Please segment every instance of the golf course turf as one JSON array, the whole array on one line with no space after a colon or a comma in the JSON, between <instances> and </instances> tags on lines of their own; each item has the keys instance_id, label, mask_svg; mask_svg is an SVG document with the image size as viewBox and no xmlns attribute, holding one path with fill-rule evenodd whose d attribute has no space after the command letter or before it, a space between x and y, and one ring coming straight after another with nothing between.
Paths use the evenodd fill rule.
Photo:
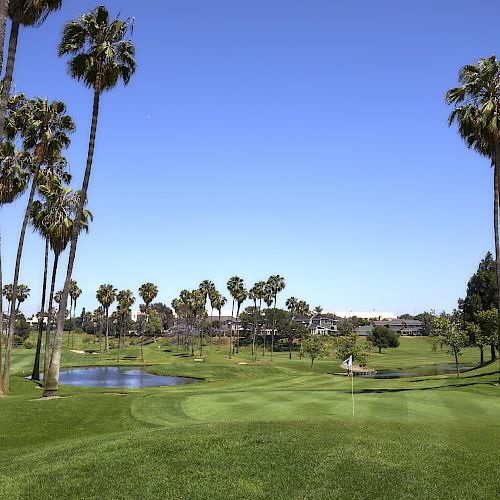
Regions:
<instances>
[{"instance_id":1,"label":"golf course turf","mask_svg":"<svg viewBox=\"0 0 500 500\"><path fill-rule=\"evenodd\" d=\"M40 400L41 390L32 382L23 378L30 372L34 351L18 347L14 353L11 395L0 400L0 498L87 498L170 498L174 499L253 498L331 499L336 498L446 498L483 499L500 497L500 388L497 384L498 364L490 364L461 375L391 379L354 378L355 418L352 417L351 382L342 372L337 359L316 360L313 373L308 359L288 361L288 353L275 353L272 364L268 355L253 363L247 346L231 360L214 346L206 346L204 363L181 355L163 339L146 347L147 370L157 374L202 377L204 383L164 388L130 389L107 389L60 386L60 399ZM433 352L426 338L401 338L401 347L371 354L369 365L377 369L392 369L453 362L451 356L444 351ZM116 365L116 350L107 353L99 363L98 356L66 351L63 355L63 366ZM121 351L122 364L136 365L139 347L133 346ZM478 349L467 348L459 362L466 364L478 362ZM76 338L79 349L83 338Z\"/></svg>"}]
</instances>

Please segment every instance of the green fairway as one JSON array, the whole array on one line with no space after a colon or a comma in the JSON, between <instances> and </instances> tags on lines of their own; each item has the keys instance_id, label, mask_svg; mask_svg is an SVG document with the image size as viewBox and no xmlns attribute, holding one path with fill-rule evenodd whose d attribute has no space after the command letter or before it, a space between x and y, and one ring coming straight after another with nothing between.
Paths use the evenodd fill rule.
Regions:
<instances>
[{"instance_id":1,"label":"green fairway","mask_svg":"<svg viewBox=\"0 0 500 500\"><path fill-rule=\"evenodd\" d=\"M11 396L0 401L1 464L0 498L312 498L497 498L500 494L497 456L500 443L500 389L497 385L498 365L488 365L457 377L453 375L402 379L354 379L356 417L352 418L351 383L339 367L339 360L327 359L316 361L313 373L308 359L288 361L288 353L276 353L272 364L268 354L254 365L247 347L231 361L214 346L207 346L204 363L177 354L175 346L165 346L163 340L146 348L147 369L157 374L203 376L204 383L166 388L133 389L104 389L61 386L60 399L40 401L41 390L22 376L29 373L34 350L15 349ZM451 356L442 351L433 352L426 338L401 338L401 347L370 356L369 365L382 370L452 362ZM68 366L116 364L116 351L109 352L100 363L97 356L64 351L63 363ZM122 351L128 365L138 364L139 347L134 346ZM466 349L460 361L466 364L477 362L478 349ZM74 350L90 347L77 336Z\"/></svg>"}]
</instances>

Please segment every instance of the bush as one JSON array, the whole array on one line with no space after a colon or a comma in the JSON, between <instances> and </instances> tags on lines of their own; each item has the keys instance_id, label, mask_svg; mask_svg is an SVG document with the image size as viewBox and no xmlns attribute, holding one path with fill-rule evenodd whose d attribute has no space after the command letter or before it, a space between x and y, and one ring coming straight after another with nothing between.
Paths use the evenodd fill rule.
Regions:
<instances>
[{"instance_id":1,"label":"bush","mask_svg":"<svg viewBox=\"0 0 500 500\"><path fill-rule=\"evenodd\" d=\"M30 334L30 327L25 318L22 314L19 314L14 324L15 337L16 336L17 336L21 338L21 342L28 338Z\"/></svg>"},{"instance_id":2,"label":"bush","mask_svg":"<svg viewBox=\"0 0 500 500\"><path fill-rule=\"evenodd\" d=\"M29 339L26 339L23 344L26 349L31 349L36 347L36 343L33 341Z\"/></svg>"}]
</instances>

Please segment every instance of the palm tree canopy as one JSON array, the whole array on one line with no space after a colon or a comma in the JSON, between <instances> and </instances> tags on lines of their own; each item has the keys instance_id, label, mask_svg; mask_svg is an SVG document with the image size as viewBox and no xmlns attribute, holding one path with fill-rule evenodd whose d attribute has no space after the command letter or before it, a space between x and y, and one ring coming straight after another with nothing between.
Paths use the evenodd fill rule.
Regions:
<instances>
[{"instance_id":1,"label":"palm tree canopy","mask_svg":"<svg viewBox=\"0 0 500 500\"><path fill-rule=\"evenodd\" d=\"M133 296L133 292L130 290L121 290L117 295L118 308L120 313L124 316L129 315L131 306L135 303L135 297Z\"/></svg>"},{"instance_id":2,"label":"palm tree canopy","mask_svg":"<svg viewBox=\"0 0 500 500\"><path fill-rule=\"evenodd\" d=\"M455 105L449 117L449 125L457 121L459 133L468 147L487 157L492 157L495 143L500 140L500 64L495 55L480 59L476 65L466 65L459 71L459 86L451 89L446 93L445 100L448 105Z\"/></svg>"},{"instance_id":3,"label":"palm tree canopy","mask_svg":"<svg viewBox=\"0 0 500 500\"><path fill-rule=\"evenodd\" d=\"M208 280L204 280L200 283L199 288L203 293L205 296L205 300L215 289L215 285L212 281Z\"/></svg>"},{"instance_id":4,"label":"palm tree canopy","mask_svg":"<svg viewBox=\"0 0 500 500\"><path fill-rule=\"evenodd\" d=\"M23 151L16 150L14 143L7 140L0 145L0 205L11 203L18 197L23 194L27 187L29 179L31 175L32 160L31 155Z\"/></svg>"},{"instance_id":5,"label":"palm tree canopy","mask_svg":"<svg viewBox=\"0 0 500 500\"><path fill-rule=\"evenodd\" d=\"M125 37L133 25L132 17L124 21L117 18L110 22L109 14L106 8L101 5L78 19L67 23L64 28L61 42L58 51L59 56L68 55L72 56L68 62L68 71L71 77L83 81L86 86L94 88L99 93L115 86L120 78L127 85L136 68L134 47L130 40L126 40Z\"/></svg>"},{"instance_id":6,"label":"palm tree canopy","mask_svg":"<svg viewBox=\"0 0 500 500\"><path fill-rule=\"evenodd\" d=\"M82 291L78 286L77 282L75 280L71 280L69 293L73 301L77 302L76 301L79 297L81 295Z\"/></svg>"},{"instance_id":7,"label":"palm tree canopy","mask_svg":"<svg viewBox=\"0 0 500 500\"><path fill-rule=\"evenodd\" d=\"M139 288L139 294L140 296L143 300L147 307L153 300L154 300L158 293L158 287L154 284L149 282L144 284Z\"/></svg>"},{"instance_id":8,"label":"palm tree canopy","mask_svg":"<svg viewBox=\"0 0 500 500\"><path fill-rule=\"evenodd\" d=\"M246 300L248 296L248 292L246 289L242 287L236 291L235 298L239 306Z\"/></svg>"},{"instance_id":9,"label":"palm tree canopy","mask_svg":"<svg viewBox=\"0 0 500 500\"><path fill-rule=\"evenodd\" d=\"M272 275L268 280L267 284L270 289L271 290L273 295L275 296L285 288L285 281L283 277L279 275Z\"/></svg>"},{"instance_id":10,"label":"palm tree canopy","mask_svg":"<svg viewBox=\"0 0 500 500\"><path fill-rule=\"evenodd\" d=\"M54 175L44 181L47 182L39 186L39 192L46 198L44 203L38 200L34 200L31 212L31 222L33 226L44 238L48 239L51 247L54 252L59 255L64 250L71 239L80 197L80 192L73 193L71 188L62 186L61 179ZM92 213L84 208L80 225L81 230L88 231L89 223L93 218Z\"/></svg>"},{"instance_id":11,"label":"palm tree canopy","mask_svg":"<svg viewBox=\"0 0 500 500\"><path fill-rule=\"evenodd\" d=\"M58 304L59 304L61 299L62 293L62 291L60 290L56 292L55 291L54 297L54 301Z\"/></svg>"},{"instance_id":12,"label":"palm tree canopy","mask_svg":"<svg viewBox=\"0 0 500 500\"><path fill-rule=\"evenodd\" d=\"M60 155L61 151L70 145L69 134L75 131L75 126L72 118L66 114L66 105L60 101L50 101L38 97L27 100L19 96L20 103L10 115L5 127L5 133L8 138L12 139L19 135L22 141L23 148L34 155L40 163Z\"/></svg>"},{"instance_id":13,"label":"palm tree canopy","mask_svg":"<svg viewBox=\"0 0 500 500\"><path fill-rule=\"evenodd\" d=\"M298 301L296 308L298 314L305 316L311 315L310 314L310 306L305 301L301 300L302 301Z\"/></svg>"},{"instance_id":14,"label":"palm tree canopy","mask_svg":"<svg viewBox=\"0 0 500 500\"><path fill-rule=\"evenodd\" d=\"M115 300L117 291L111 284L102 284L96 293L96 297L99 302L104 309L107 310Z\"/></svg>"},{"instance_id":15,"label":"palm tree canopy","mask_svg":"<svg viewBox=\"0 0 500 500\"><path fill-rule=\"evenodd\" d=\"M30 293L30 289L27 285L19 284L17 288L16 296L16 300L20 302L24 302L28 297ZM10 302L12 302L13 296L13 284L7 284L3 286L2 292L3 296Z\"/></svg>"},{"instance_id":16,"label":"palm tree canopy","mask_svg":"<svg viewBox=\"0 0 500 500\"><path fill-rule=\"evenodd\" d=\"M288 310L292 313L296 311L297 311L298 302L299 302L295 297L291 297L286 300L286 306Z\"/></svg>"},{"instance_id":17,"label":"palm tree canopy","mask_svg":"<svg viewBox=\"0 0 500 500\"><path fill-rule=\"evenodd\" d=\"M60 9L62 4L62 0L9 0L8 14L11 19L25 26L39 26L43 23L50 13Z\"/></svg>"}]
</instances>

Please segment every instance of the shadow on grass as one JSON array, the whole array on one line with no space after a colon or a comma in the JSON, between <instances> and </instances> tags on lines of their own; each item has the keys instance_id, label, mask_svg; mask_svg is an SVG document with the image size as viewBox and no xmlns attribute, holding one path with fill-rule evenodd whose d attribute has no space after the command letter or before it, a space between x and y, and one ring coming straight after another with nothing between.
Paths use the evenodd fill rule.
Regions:
<instances>
[{"instance_id":1,"label":"shadow on grass","mask_svg":"<svg viewBox=\"0 0 500 500\"><path fill-rule=\"evenodd\" d=\"M375 393L379 394L384 393L394 393L412 391L425 391L441 389L456 388L462 388L472 386L497 386L497 382L479 382L461 383L459 382L454 384L449 384L438 386L425 387L413 388L386 388L368 389L364 389L354 390L354 394L366 394ZM351 391L340 391L349 395Z\"/></svg>"}]
</instances>

